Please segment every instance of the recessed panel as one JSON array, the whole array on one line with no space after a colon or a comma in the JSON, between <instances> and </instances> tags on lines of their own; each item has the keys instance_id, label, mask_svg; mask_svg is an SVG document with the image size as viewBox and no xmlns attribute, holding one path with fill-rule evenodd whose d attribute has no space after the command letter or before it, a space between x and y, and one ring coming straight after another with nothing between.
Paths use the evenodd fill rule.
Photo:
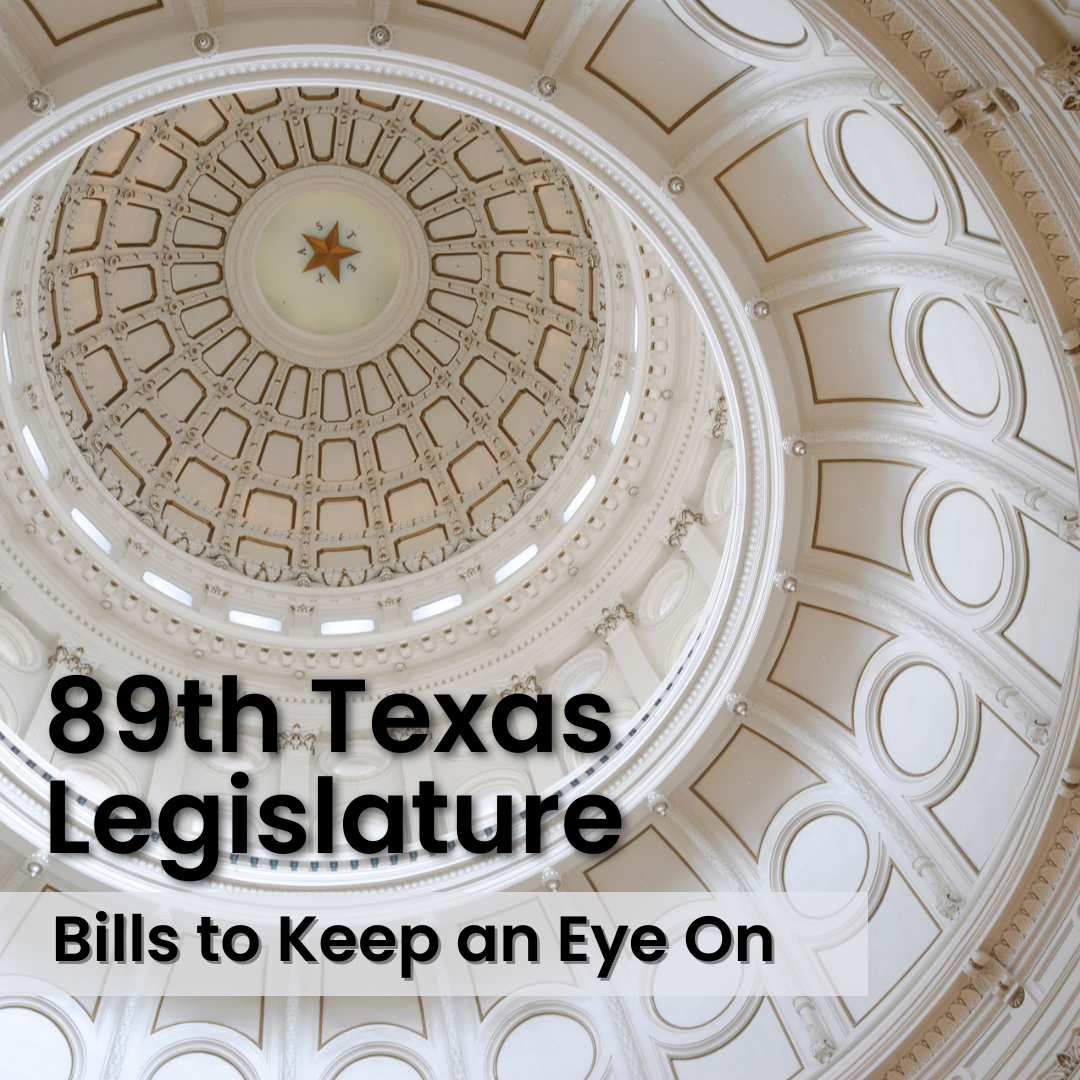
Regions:
<instances>
[{"instance_id":1,"label":"recessed panel","mask_svg":"<svg viewBox=\"0 0 1080 1080\"><path fill-rule=\"evenodd\" d=\"M885 289L851 295L797 312L794 316L806 360L813 399L816 404L869 401L918 404L899 368L892 339L892 312L898 290Z\"/></svg>"},{"instance_id":2,"label":"recessed panel","mask_svg":"<svg viewBox=\"0 0 1080 1080\"><path fill-rule=\"evenodd\" d=\"M756 860L769 825L785 804L799 792L823 782L820 776L792 754L746 726L741 726L722 751L691 785L691 789L703 803L727 825Z\"/></svg>"},{"instance_id":3,"label":"recessed panel","mask_svg":"<svg viewBox=\"0 0 1080 1080\"><path fill-rule=\"evenodd\" d=\"M937 185L931 170L909 138L895 125L880 115L863 110L853 110L845 115L840 124L839 137L842 158L857 186L874 205L911 223L926 225L938 215Z\"/></svg>"},{"instance_id":4,"label":"recessed panel","mask_svg":"<svg viewBox=\"0 0 1080 1080\"><path fill-rule=\"evenodd\" d=\"M980 702L977 741L970 761L960 780L947 797L930 808L930 812L976 872L984 869L1001 836L1012 820L1039 758L1035 751L996 714Z\"/></svg>"},{"instance_id":5,"label":"recessed panel","mask_svg":"<svg viewBox=\"0 0 1080 1080\"><path fill-rule=\"evenodd\" d=\"M1077 598L1080 594L1080 549L1057 538L1056 534L1025 515L1018 515L1023 536L1027 565L1019 607L1001 636L1040 672L1060 687L1067 672L1078 615Z\"/></svg>"},{"instance_id":6,"label":"recessed panel","mask_svg":"<svg viewBox=\"0 0 1080 1080\"><path fill-rule=\"evenodd\" d=\"M910 576L904 541L904 514L910 492L922 468L902 462L882 460L845 460L819 460L818 478L819 486L813 545L815 549L847 555Z\"/></svg>"},{"instance_id":7,"label":"recessed panel","mask_svg":"<svg viewBox=\"0 0 1080 1080\"><path fill-rule=\"evenodd\" d=\"M771 999L764 998L758 1006L751 1022L717 1048L692 1056L671 1056L670 1061L676 1080L717 1080L721 1078L752 1078L756 1080L792 1080L803 1068L799 1055L791 1038L783 1026Z\"/></svg>"},{"instance_id":8,"label":"recessed panel","mask_svg":"<svg viewBox=\"0 0 1080 1080\"><path fill-rule=\"evenodd\" d=\"M831 610L799 602L779 656L769 676L769 681L801 699L850 730L854 731L854 701L862 675L875 652L895 636L891 633L868 622Z\"/></svg>"},{"instance_id":9,"label":"recessed panel","mask_svg":"<svg viewBox=\"0 0 1080 1080\"><path fill-rule=\"evenodd\" d=\"M994 411L1000 399L1000 381L996 351L981 326L966 309L954 301L943 299L932 303L923 314L919 329L919 343L926 366L934 382L945 396L959 408L977 417L987 416Z\"/></svg>"},{"instance_id":10,"label":"recessed panel","mask_svg":"<svg viewBox=\"0 0 1080 1080\"><path fill-rule=\"evenodd\" d=\"M977 607L985 605L997 594L1002 582L1005 555L1001 533L995 514L987 502L973 492L959 489L943 497L935 506L931 514L928 532L928 550L933 570L939 581L952 597L966 606Z\"/></svg>"},{"instance_id":11,"label":"recessed panel","mask_svg":"<svg viewBox=\"0 0 1080 1080\"><path fill-rule=\"evenodd\" d=\"M585 875L591 887L598 892L697 892L706 890L706 885L678 851L654 826L650 826L629 841L622 844L614 852L585 871Z\"/></svg>"},{"instance_id":12,"label":"recessed panel","mask_svg":"<svg viewBox=\"0 0 1080 1080\"><path fill-rule=\"evenodd\" d=\"M802 121L781 130L749 151L719 174L716 180L743 222L764 259L769 261L812 244L866 230L866 226L842 203L822 176L810 145L808 123Z\"/></svg>"},{"instance_id":13,"label":"recessed panel","mask_svg":"<svg viewBox=\"0 0 1080 1080\"><path fill-rule=\"evenodd\" d=\"M744 62L717 49L696 34L661 0L631 0L621 11L587 64L586 69L611 87L643 112L666 133L670 133L750 68Z\"/></svg>"},{"instance_id":14,"label":"recessed panel","mask_svg":"<svg viewBox=\"0 0 1080 1080\"><path fill-rule=\"evenodd\" d=\"M949 678L937 668L925 663L915 663L904 668L891 678L882 695L878 715L879 732L886 754L899 770L914 777L929 774L944 761L954 743L959 723L959 708L956 693Z\"/></svg>"}]
</instances>

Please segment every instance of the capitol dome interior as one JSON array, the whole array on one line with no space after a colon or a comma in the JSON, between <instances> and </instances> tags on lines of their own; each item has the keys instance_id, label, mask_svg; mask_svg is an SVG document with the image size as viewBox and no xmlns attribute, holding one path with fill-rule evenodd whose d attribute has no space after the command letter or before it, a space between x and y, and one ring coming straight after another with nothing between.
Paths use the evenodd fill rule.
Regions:
<instances>
[{"instance_id":1,"label":"capitol dome interior","mask_svg":"<svg viewBox=\"0 0 1080 1080\"><path fill-rule=\"evenodd\" d=\"M1080 1076L1080 490L1080 5L1074 0L33 0L0 1L0 892L178 891L158 834L136 854L112 854L93 840L96 806L118 793L158 806L179 792L228 798L234 772L250 775L252 801L278 792L312 800L318 775L335 780L335 851L227 853L235 825L223 810L221 862L198 888L251 899L274 893L404 896L430 892L864 892L869 912L869 988L865 997L684 997L661 964L648 997L77 997L0 992L0 1075L13 1080L1064 1080ZM410 816L402 854L365 857L347 846L341 812L354 794L403 795L425 782L472 799L476 827L494 826L499 796L603 794L622 810L620 843L600 856L574 849L553 814L541 850L427 851ZM134 673L152 673L174 693L196 677L217 696L227 675L274 700L287 722L267 755L256 722L242 722L237 752L191 753L178 735L152 755L122 745L116 690ZM603 753L510 754L491 741L493 705L509 694L600 695L614 738ZM371 733L377 701L391 694L487 696L474 725L490 752L390 754ZM67 754L50 739L56 682L73 674L100 682L107 738L91 754ZM89 856L50 853L49 783L61 777L71 793L69 836L90 840ZM350 705L348 750L332 750L322 678L366 681Z\"/></svg>"}]
</instances>

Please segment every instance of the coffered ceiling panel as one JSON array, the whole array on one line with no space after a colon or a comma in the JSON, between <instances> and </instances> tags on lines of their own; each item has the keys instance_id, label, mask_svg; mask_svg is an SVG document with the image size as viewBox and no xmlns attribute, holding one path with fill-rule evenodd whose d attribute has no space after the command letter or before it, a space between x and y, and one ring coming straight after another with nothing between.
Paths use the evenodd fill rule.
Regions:
<instances>
[{"instance_id":1,"label":"coffered ceiling panel","mask_svg":"<svg viewBox=\"0 0 1080 1080\"><path fill-rule=\"evenodd\" d=\"M752 1019L736 1036L715 1049L694 1057L670 1057L670 1063L677 1080L711 1080L718 1077L752 1077L756 1080L790 1080L801 1072L803 1067L800 1057L770 998L762 998Z\"/></svg>"},{"instance_id":2,"label":"coffered ceiling panel","mask_svg":"<svg viewBox=\"0 0 1080 1080\"><path fill-rule=\"evenodd\" d=\"M810 144L808 121L804 120L782 129L745 153L716 176L716 180L750 233L762 256L767 262L812 244L864 230L868 227L852 214L837 197L822 175Z\"/></svg>"},{"instance_id":3,"label":"coffered ceiling panel","mask_svg":"<svg viewBox=\"0 0 1080 1080\"><path fill-rule=\"evenodd\" d=\"M1023 537L1027 565L1019 608L1001 635L1030 663L1060 687L1066 671L1078 615L1077 599L1080 595L1080 549L1061 540L1050 530L1026 515L1020 513L1019 521Z\"/></svg>"},{"instance_id":4,"label":"coffered ceiling panel","mask_svg":"<svg viewBox=\"0 0 1080 1080\"><path fill-rule=\"evenodd\" d=\"M691 789L706 806L727 825L755 859L759 856L762 841L772 821L785 804L800 791L824 782L820 776L793 755L762 735L742 724L720 753L692 784Z\"/></svg>"},{"instance_id":5,"label":"coffered ceiling panel","mask_svg":"<svg viewBox=\"0 0 1080 1080\"><path fill-rule=\"evenodd\" d=\"M208 1023L226 1027L239 1033L258 1046L262 1046L264 1023L264 999L260 997L167 997L160 998L151 1031L156 1031L176 1025L192 1023Z\"/></svg>"},{"instance_id":6,"label":"coffered ceiling panel","mask_svg":"<svg viewBox=\"0 0 1080 1080\"><path fill-rule=\"evenodd\" d=\"M1001 400L1001 381L999 376L997 351L990 342L984 328L966 308L953 300L939 299L928 305L920 320L918 335L919 346L926 366L934 383L950 401L965 412L977 417L989 416Z\"/></svg>"},{"instance_id":7,"label":"coffered ceiling panel","mask_svg":"<svg viewBox=\"0 0 1080 1080\"><path fill-rule=\"evenodd\" d=\"M884 750L895 767L910 776L924 776L941 765L953 747L960 721L959 703L956 691L947 675L935 666L919 662L907 665L892 677L882 693L878 709L878 728Z\"/></svg>"},{"instance_id":8,"label":"coffered ceiling panel","mask_svg":"<svg viewBox=\"0 0 1080 1080\"><path fill-rule=\"evenodd\" d=\"M992 506L974 492L960 489L949 492L934 505L927 530L927 549L934 574L950 596L966 607L980 607L992 600L1002 585L1005 560L1005 552L1000 529Z\"/></svg>"},{"instance_id":9,"label":"coffered ceiling panel","mask_svg":"<svg viewBox=\"0 0 1080 1080\"><path fill-rule=\"evenodd\" d=\"M1062 389L1056 371L1056 361L1047 346L1045 338L1037 324L1025 322L1019 315L994 306L994 312L1008 338L1021 373L1024 395L1022 416L1016 438L1072 471L1075 467Z\"/></svg>"},{"instance_id":10,"label":"coffered ceiling panel","mask_svg":"<svg viewBox=\"0 0 1080 1080\"><path fill-rule=\"evenodd\" d=\"M586 65L587 69L637 106L667 133L672 132L695 112L751 68L743 62L721 52L695 34L671 10L664 0L631 0L621 11Z\"/></svg>"},{"instance_id":11,"label":"coffered ceiling panel","mask_svg":"<svg viewBox=\"0 0 1080 1080\"><path fill-rule=\"evenodd\" d=\"M843 297L796 312L794 316L808 369L813 399L816 404L867 401L918 404L899 367L892 338L892 315L898 289L880 289Z\"/></svg>"},{"instance_id":12,"label":"coffered ceiling panel","mask_svg":"<svg viewBox=\"0 0 1080 1080\"><path fill-rule=\"evenodd\" d=\"M654 826L650 826L586 871L585 875L591 886L596 892L647 892L652 891L695 892L707 889L705 884L668 840Z\"/></svg>"},{"instance_id":13,"label":"coffered ceiling panel","mask_svg":"<svg viewBox=\"0 0 1080 1080\"><path fill-rule=\"evenodd\" d=\"M800 12L789 0L757 0L751 6L739 0L693 0L697 5L711 14L723 27L752 42L784 48L794 48L807 40L808 32Z\"/></svg>"},{"instance_id":14,"label":"coffered ceiling panel","mask_svg":"<svg viewBox=\"0 0 1080 1080\"><path fill-rule=\"evenodd\" d=\"M853 1023L858 1024L892 991L925 953L941 933L940 927L905 878L895 866L891 866L884 893L869 921L869 994L865 997L842 997L841 1000ZM822 959L828 967L828 953L823 951Z\"/></svg>"},{"instance_id":15,"label":"coffered ceiling panel","mask_svg":"<svg viewBox=\"0 0 1080 1080\"><path fill-rule=\"evenodd\" d=\"M320 999L318 1044L320 1048L336 1037L359 1027L371 1025L389 1025L406 1029L427 1038L426 1021L422 1002L419 997L396 996L378 997L357 997L325 996Z\"/></svg>"},{"instance_id":16,"label":"coffered ceiling panel","mask_svg":"<svg viewBox=\"0 0 1080 1080\"><path fill-rule=\"evenodd\" d=\"M978 712L978 733L973 754L959 782L946 797L928 809L974 870L981 871L1012 816L1038 761L1036 752L986 705L980 702Z\"/></svg>"},{"instance_id":17,"label":"coffered ceiling panel","mask_svg":"<svg viewBox=\"0 0 1080 1080\"><path fill-rule=\"evenodd\" d=\"M566 452L591 396L602 346L600 258L568 175L524 140L433 103L325 87L249 92L195 103L132 126L88 152L56 216L48 309L57 390L73 433L115 495L182 549L255 577L351 585L375 573L423 569L500 526L550 477ZM67 269L78 248L78 272Z\"/></svg>"},{"instance_id":18,"label":"coffered ceiling panel","mask_svg":"<svg viewBox=\"0 0 1080 1080\"><path fill-rule=\"evenodd\" d=\"M546 0L416 0L420 8L431 8L454 13L510 33L518 37L526 38Z\"/></svg>"},{"instance_id":19,"label":"coffered ceiling panel","mask_svg":"<svg viewBox=\"0 0 1080 1080\"><path fill-rule=\"evenodd\" d=\"M821 460L818 464L818 503L812 546L816 549L852 556L910 576L903 535L904 512L912 486L923 470L909 463L875 459L851 460Z\"/></svg>"},{"instance_id":20,"label":"coffered ceiling panel","mask_svg":"<svg viewBox=\"0 0 1080 1080\"><path fill-rule=\"evenodd\" d=\"M162 9L165 0L79 0L78 4L67 0L22 0L43 28L53 45L60 45L98 29L137 15Z\"/></svg>"},{"instance_id":21,"label":"coffered ceiling panel","mask_svg":"<svg viewBox=\"0 0 1080 1080\"><path fill-rule=\"evenodd\" d=\"M860 109L847 112L840 122L838 133L841 157L857 187L873 205L911 224L929 224L938 214L937 184L932 172L905 132L879 114Z\"/></svg>"},{"instance_id":22,"label":"coffered ceiling panel","mask_svg":"<svg viewBox=\"0 0 1080 1080\"><path fill-rule=\"evenodd\" d=\"M811 705L849 730L854 731L854 701L859 681L874 652L896 636L883 629L860 619L799 601L780 653L767 680Z\"/></svg>"}]
</instances>

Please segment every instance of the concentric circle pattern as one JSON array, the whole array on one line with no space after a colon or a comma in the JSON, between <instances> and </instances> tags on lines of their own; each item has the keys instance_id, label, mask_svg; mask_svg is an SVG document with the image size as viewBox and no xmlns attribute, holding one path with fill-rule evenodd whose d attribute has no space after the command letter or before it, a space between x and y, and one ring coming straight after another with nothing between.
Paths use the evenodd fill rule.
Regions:
<instances>
[{"instance_id":1,"label":"concentric circle pattern","mask_svg":"<svg viewBox=\"0 0 1080 1080\"><path fill-rule=\"evenodd\" d=\"M349 585L386 572L417 571L498 528L552 475L585 413L597 373L604 335L601 263L570 176L534 145L500 128L434 104L383 93L301 88L242 93L199 102L123 128L85 153L73 172L56 219L45 277L54 384L70 432L89 462L120 502L182 549L255 578ZM312 298L291 311L290 294Z\"/></svg>"}]
</instances>

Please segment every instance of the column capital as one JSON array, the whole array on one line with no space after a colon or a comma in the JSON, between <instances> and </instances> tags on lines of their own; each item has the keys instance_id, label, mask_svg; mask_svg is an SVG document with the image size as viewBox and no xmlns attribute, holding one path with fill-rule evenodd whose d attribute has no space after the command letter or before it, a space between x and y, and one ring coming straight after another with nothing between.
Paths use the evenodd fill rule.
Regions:
<instances>
[{"instance_id":1,"label":"column capital","mask_svg":"<svg viewBox=\"0 0 1080 1080\"><path fill-rule=\"evenodd\" d=\"M604 608L599 621L593 628L594 632L605 640L621 626L625 623L632 623L636 621L636 615L621 601L609 608Z\"/></svg>"},{"instance_id":2,"label":"column capital","mask_svg":"<svg viewBox=\"0 0 1080 1080\"><path fill-rule=\"evenodd\" d=\"M279 752L289 749L299 752L307 751L308 755L314 755L316 741L319 731L319 726L303 725L296 721L287 731L279 731L277 737L277 747Z\"/></svg>"},{"instance_id":3,"label":"column capital","mask_svg":"<svg viewBox=\"0 0 1080 1080\"><path fill-rule=\"evenodd\" d=\"M667 539L667 544L672 547L681 548L689 533L691 527L695 524L701 524L705 521L703 514L695 512L685 507L677 516L669 519L671 530Z\"/></svg>"},{"instance_id":4,"label":"column capital","mask_svg":"<svg viewBox=\"0 0 1080 1080\"><path fill-rule=\"evenodd\" d=\"M95 664L84 655L83 646L72 647L60 640L48 660L49 667L62 666L74 674L88 676L92 674Z\"/></svg>"}]
</instances>

